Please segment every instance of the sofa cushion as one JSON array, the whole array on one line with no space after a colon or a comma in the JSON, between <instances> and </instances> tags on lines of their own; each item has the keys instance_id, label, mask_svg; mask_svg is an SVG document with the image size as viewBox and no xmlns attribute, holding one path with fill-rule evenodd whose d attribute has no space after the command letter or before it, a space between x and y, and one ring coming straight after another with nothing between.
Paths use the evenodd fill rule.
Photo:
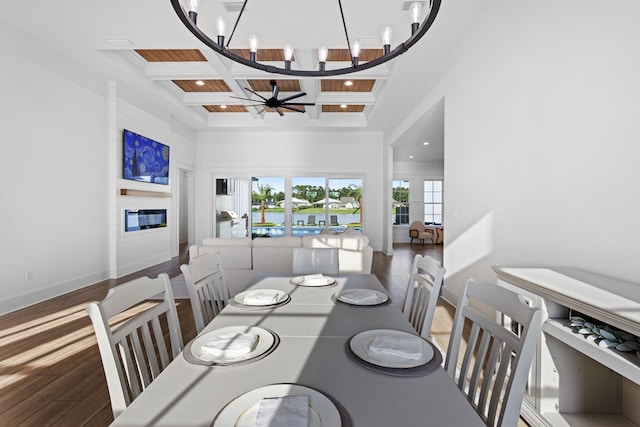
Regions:
<instances>
[{"instance_id":1,"label":"sofa cushion","mask_svg":"<svg viewBox=\"0 0 640 427\"><path fill-rule=\"evenodd\" d=\"M221 261L223 269L252 269L252 240L248 238L229 239L208 237L203 239L203 244L199 246L197 251L199 256L205 253L212 253L219 252L221 257ZM194 255L190 249L190 256Z\"/></svg>"},{"instance_id":2,"label":"sofa cushion","mask_svg":"<svg viewBox=\"0 0 640 427\"><path fill-rule=\"evenodd\" d=\"M291 274L292 270L293 249L297 247L301 247L302 242L300 237L286 236L288 237L266 238L256 238L253 242L253 267L255 272L267 272Z\"/></svg>"}]
</instances>

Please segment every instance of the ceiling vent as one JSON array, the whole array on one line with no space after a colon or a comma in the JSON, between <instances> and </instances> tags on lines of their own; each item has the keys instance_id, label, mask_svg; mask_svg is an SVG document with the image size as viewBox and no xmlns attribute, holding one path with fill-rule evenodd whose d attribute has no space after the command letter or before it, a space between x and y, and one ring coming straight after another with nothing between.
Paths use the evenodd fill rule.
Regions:
<instances>
[{"instance_id":1,"label":"ceiling vent","mask_svg":"<svg viewBox=\"0 0 640 427\"><path fill-rule=\"evenodd\" d=\"M400 10L405 10L403 11L409 10L410 6L414 3L416 3L416 1L405 1L402 6L402 9ZM417 3L420 3L423 8L424 8L427 2L425 1L417 1Z\"/></svg>"},{"instance_id":2,"label":"ceiling vent","mask_svg":"<svg viewBox=\"0 0 640 427\"><path fill-rule=\"evenodd\" d=\"M240 1L237 1L233 2L223 2L223 5L226 11L231 12L239 12L242 8L242 6L244 2Z\"/></svg>"}]
</instances>

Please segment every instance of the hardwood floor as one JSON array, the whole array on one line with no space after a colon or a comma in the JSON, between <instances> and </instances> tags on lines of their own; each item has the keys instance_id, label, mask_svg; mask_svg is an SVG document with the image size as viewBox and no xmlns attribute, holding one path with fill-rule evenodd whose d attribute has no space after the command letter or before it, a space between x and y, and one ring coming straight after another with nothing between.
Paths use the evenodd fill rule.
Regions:
<instances>
[{"instance_id":1,"label":"hardwood floor","mask_svg":"<svg viewBox=\"0 0 640 427\"><path fill-rule=\"evenodd\" d=\"M179 266L189 259L186 245L181 247L179 256L169 261L116 280L109 280L0 317L0 425L9 426L106 426L113 420L107 388L92 325L85 311L85 305L90 301L103 299L111 287L143 275L154 277L163 272L172 277L180 274ZM392 300L401 303L414 254L428 254L442 262L442 245L399 244L394 247L394 257L375 251L373 259L373 272L388 290ZM446 304L439 304L433 328L434 339L445 349L454 310ZM185 344L195 336L195 327L189 300L177 300L178 312Z\"/></svg>"}]
</instances>

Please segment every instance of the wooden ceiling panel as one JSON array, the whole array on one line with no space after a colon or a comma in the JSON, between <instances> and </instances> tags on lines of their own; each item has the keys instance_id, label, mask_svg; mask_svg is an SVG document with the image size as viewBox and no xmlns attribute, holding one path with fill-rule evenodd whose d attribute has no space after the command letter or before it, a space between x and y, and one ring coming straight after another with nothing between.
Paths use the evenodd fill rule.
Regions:
<instances>
[{"instance_id":1,"label":"wooden ceiling panel","mask_svg":"<svg viewBox=\"0 0 640 427\"><path fill-rule=\"evenodd\" d=\"M322 112L338 113L351 112L363 112L366 105L347 105L345 109L338 105L322 105Z\"/></svg>"},{"instance_id":2,"label":"wooden ceiling panel","mask_svg":"<svg viewBox=\"0 0 640 427\"><path fill-rule=\"evenodd\" d=\"M353 80L343 79L327 79L321 81L321 90L325 92L371 92L375 83L374 79ZM349 86L345 84L347 81L351 81L353 84Z\"/></svg>"},{"instance_id":3,"label":"wooden ceiling panel","mask_svg":"<svg viewBox=\"0 0 640 427\"><path fill-rule=\"evenodd\" d=\"M275 80L280 92L291 92L295 91L297 92L301 91L300 81L296 80ZM247 82L252 90L259 92L271 92L272 88L270 84L270 80L248 80Z\"/></svg>"},{"instance_id":4,"label":"wooden ceiling panel","mask_svg":"<svg viewBox=\"0 0 640 427\"><path fill-rule=\"evenodd\" d=\"M328 51L327 62L332 61L351 61L351 55L348 49L329 49ZM370 61L379 57L383 56L383 49L362 49L359 57L359 61L362 62Z\"/></svg>"},{"instance_id":5,"label":"wooden ceiling panel","mask_svg":"<svg viewBox=\"0 0 640 427\"><path fill-rule=\"evenodd\" d=\"M174 80L172 81L185 92L231 92L231 90L224 80ZM198 86L197 81L201 81L203 84Z\"/></svg>"},{"instance_id":6,"label":"wooden ceiling panel","mask_svg":"<svg viewBox=\"0 0 640 427\"><path fill-rule=\"evenodd\" d=\"M211 112L220 113L228 113L235 112L233 113L241 112L239 113L248 112L247 108L243 106L237 105L227 105L225 109L220 105L205 105L204 107L207 111Z\"/></svg>"},{"instance_id":7,"label":"wooden ceiling panel","mask_svg":"<svg viewBox=\"0 0 640 427\"><path fill-rule=\"evenodd\" d=\"M147 49L140 49L135 51L148 62L205 62L207 61L203 54L197 49L174 50L170 49L163 50L161 49L157 50Z\"/></svg>"},{"instance_id":8,"label":"wooden ceiling panel","mask_svg":"<svg viewBox=\"0 0 640 427\"><path fill-rule=\"evenodd\" d=\"M258 49L256 59L259 62L284 61L284 49ZM250 49L230 49L231 52L248 60L250 59ZM295 54L292 60L295 61Z\"/></svg>"}]
</instances>

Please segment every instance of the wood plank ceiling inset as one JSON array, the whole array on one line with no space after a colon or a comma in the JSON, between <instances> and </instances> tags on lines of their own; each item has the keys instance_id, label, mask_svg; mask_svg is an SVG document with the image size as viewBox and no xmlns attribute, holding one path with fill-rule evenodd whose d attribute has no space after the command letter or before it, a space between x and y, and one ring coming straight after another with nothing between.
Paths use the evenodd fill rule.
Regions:
<instances>
[{"instance_id":1,"label":"wood plank ceiling inset","mask_svg":"<svg viewBox=\"0 0 640 427\"><path fill-rule=\"evenodd\" d=\"M256 62L263 62L284 61L284 49L258 49L256 57ZM248 60L250 59L250 49L230 49L229 51ZM295 61L295 53L294 55L291 61Z\"/></svg>"},{"instance_id":2,"label":"wood plank ceiling inset","mask_svg":"<svg viewBox=\"0 0 640 427\"><path fill-rule=\"evenodd\" d=\"M371 92L375 83L374 79L353 80L343 79L327 79L321 81L321 90L324 92ZM348 80L354 83L350 86L344 85Z\"/></svg>"},{"instance_id":3,"label":"wood plank ceiling inset","mask_svg":"<svg viewBox=\"0 0 640 427\"><path fill-rule=\"evenodd\" d=\"M351 62L351 55L348 49L328 49L327 62L332 61L344 61ZM359 56L359 62L365 62L370 61L379 57L383 56L383 49L362 49Z\"/></svg>"},{"instance_id":4,"label":"wood plank ceiling inset","mask_svg":"<svg viewBox=\"0 0 640 427\"><path fill-rule=\"evenodd\" d=\"M231 92L231 90L224 80L200 80L205 84L201 85L196 84L196 80L171 80L185 92Z\"/></svg>"},{"instance_id":5,"label":"wood plank ceiling inset","mask_svg":"<svg viewBox=\"0 0 640 427\"><path fill-rule=\"evenodd\" d=\"M208 111L214 113L239 113L248 112L247 108L243 106L239 105L227 105L225 109L220 105L204 105L204 108Z\"/></svg>"},{"instance_id":6,"label":"wood plank ceiling inset","mask_svg":"<svg viewBox=\"0 0 640 427\"><path fill-rule=\"evenodd\" d=\"M338 105L322 105L322 112L338 113L353 112L363 112L366 105L347 105L346 108L342 108Z\"/></svg>"},{"instance_id":7,"label":"wood plank ceiling inset","mask_svg":"<svg viewBox=\"0 0 640 427\"><path fill-rule=\"evenodd\" d=\"M275 80L280 92L300 92L301 90L300 82L297 80ZM247 81L251 89L257 92L271 92L272 90L269 79L263 80L256 80L252 79Z\"/></svg>"},{"instance_id":8,"label":"wood plank ceiling inset","mask_svg":"<svg viewBox=\"0 0 640 427\"><path fill-rule=\"evenodd\" d=\"M197 49L139 49L135 51L148 62L206 62L207 60L201 52Z\"/></svg>"}]
</instances>

